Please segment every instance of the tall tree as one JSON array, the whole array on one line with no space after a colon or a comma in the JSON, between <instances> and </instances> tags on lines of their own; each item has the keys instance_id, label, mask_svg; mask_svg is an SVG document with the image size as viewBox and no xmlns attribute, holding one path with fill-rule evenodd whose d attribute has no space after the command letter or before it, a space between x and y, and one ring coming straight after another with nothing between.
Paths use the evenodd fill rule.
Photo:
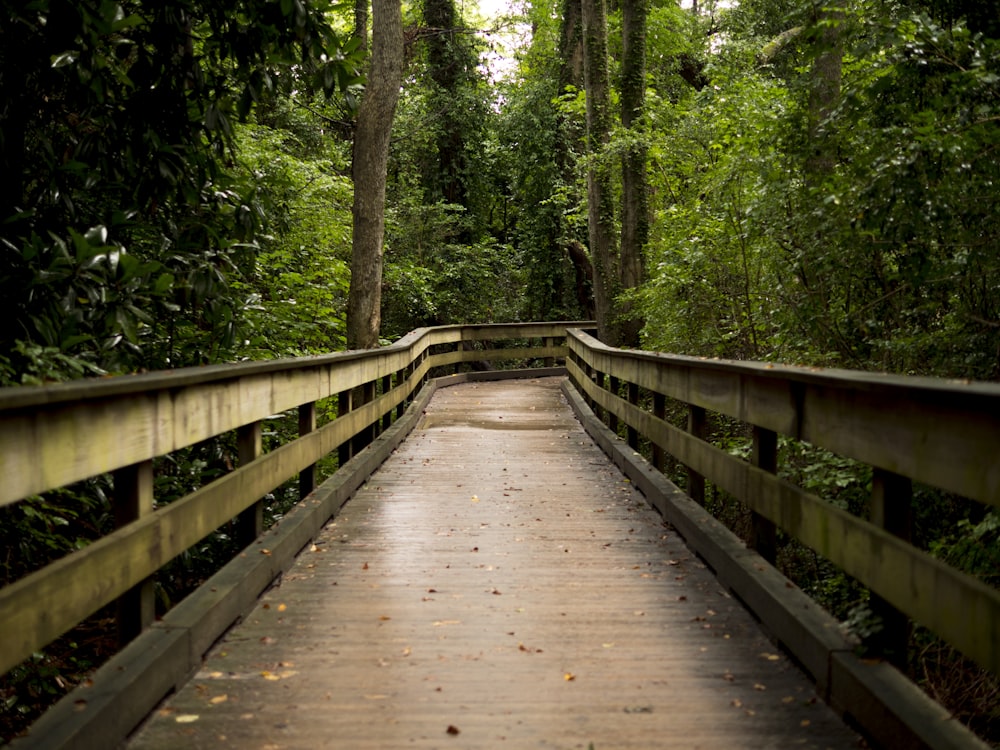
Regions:
<instances>
[{"instance_id":1,"label":"tall tree","mask_svg":"<svg viewBox=\"0 0 1000 750\"><path fill-rule=\"evenodd\" d=\"M646 84L646 31L649 0L623 0L622 8L621 121L627 140L622 159L622 219L620 261L621 289L635 289L642 283L644 275L644 250L649 234L648 208L647 149L644 138L643 120ZM643 322L629 304L624 307L621 328L622 344L637 346Z\"/></svg>"},{"instance_id":2,"label":"tall tree","mask_svg":"<svg viewBox=\"0 0 1000 750\"><path fill-rule=\"evenodd\" d=\"M347 310L347 343L349 348L373 348L378 346L381 321L381 295L385 217L386 174L392 124L398 100L404 65L403 25L400 0L374 0L372 7L372 54L365 93L360 106L355 134L352 172L354 181L352 271Z\"/></svg>"},{"instance_id":3,"label":"tall tree","mask_svg":"<svg viewBox=\"0 0 1000 750\"><path fill-rule=\"evenodd\" d=\"M594 301L599 338L610 345L617 345L620 340L614 306L620 289L619 262L615 237L615 217L612 175L606 152L611 137L611 98L608 63L606 0L582 0L583 49L586 96L587 147L588 155L587 185L590 256L594 274Z\"/></svg>"}]
</instances>

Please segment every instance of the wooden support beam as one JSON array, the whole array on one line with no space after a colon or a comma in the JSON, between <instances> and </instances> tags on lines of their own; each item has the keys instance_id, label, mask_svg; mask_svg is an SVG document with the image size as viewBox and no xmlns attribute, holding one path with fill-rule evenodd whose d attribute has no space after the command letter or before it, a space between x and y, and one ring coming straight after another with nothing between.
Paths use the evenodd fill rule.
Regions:
<instances>
[{"instance_id":1,"label":"wooden support beam","mask_svg":"<svg viewBox=\"0 0 1000 750\"><path fill-rule=\"evenodd\" d=\"M392 374L387 374L382 379L381 391L383 395L389 393L392 389L393 385L392 381L393 379ZM390 409L382 416L380 434L389 429L392 423L392 412Z\"/></svg>"},{"instance_id":2,"label":"wooden support beam","mask_svg":"<svg viewBox=\"0 0 1000 750\"><path fill-rule=\"evenodd\" d=\"M238 515L236 521L236 530L237 538L241 546L247 546L257 539L263 531L263 499L259 499ZM238 452L238 462L241 467L260 457L262 453L262 421L257 421L241 427L237 430Z\"/></svg>"},{"instance_id":3,"label":"wooden support beam","mask_svg":"<svg viewBox=\"0 0 1000 750\"><path fill-rule=\"evenodd\" d=\"M687 430L694 437L700 440L704 439L706 432L706 409L692 404L688 409L688 419ZM705 480L704 476L688 466L687 473L687 494L700 505L705 506Z\"/></svg>"},{"instance_id":4,"label":"wooden support beam","mask_svg":"<svg viewBox=\"0 0 1000 750\"><path fill-rule=\"evenodd\" d=\"M751 511L752 515L752 523L749 542L748 546L758 552L764 559L773 564L776 558L776 528L774 522L755 511ZM753 440L752 465L774 475L777 470L777 435L774 431L754 425L753 430Z\"/></svg>"},{"instance_id":5,"label":"wooden support beam","mask_svg":"<svg viewBox=\"0 0 1000 750\"><path fill-rule=\"evenodd\" d=\"M607 423L610 430L617 435L618 432L618 416L614 411L610 410L607 413ZM620 381L616 376L611 376L608 381L609 383L608 387L611 393L616 396L620 396Z\"/></svg>"},{"instance_id":6,"label":"wooden support beam","mask_svg":"<svg viewBox=\"0 0 1000 750\"><path fill-rule=\"evenodd\" d=\"M873 470L870 519L873 524L908 542L912 541L912 481L908 478L877 468ZM881 627L865 642L875 655L882 657L901 669L905 668L908 658L908 649L912 623L905 614L877 594L871 593L869 603L872 614L881 621Z\"/></svg>"},{"instance_id":7,"label":"wooden support beam","mask_svg":"<svg viewBox=\"0 0 1000 750\"><path fill-rule=\"evenodd\" d=\"M144 461L113 472L115 526L121 528L154 512L153 473L153 461ZM131 588L117 600L117 625L119 646L123 647L135 638L155 620L154 580L149 578Z\"/></svg>"},{"instance_id":8,"label":"wooden support beam","mask_svg":"<svg viewBox=\"0 0 1000 750\"><path fill-rule=\"evenodd\" d=\"M665 452L661 444L658 441L650 439L653 445L653 464L657 471L662 473L665 468ZM657 419L662 421L665 417L665 408L666 398L662 393L653 392L653 416Z\"/></svg>"},{"instance_id":9,"label":"wooden support beam","mask_svg":"<svg viewBox=\"0 0 1000 750\"><path fill-rule=\"evenodd\" d=\"M317 425L316 402L310 402L298 406L298 433L301 437L315 430ZM312 464L299 473L299 495L300 499L305 497L314 491L317 485L317 464Z\"/></svg>"},{"instance_id":10,"label":"wooden support beam","mask_svg":"<svg viewBox=\"0 0 1000 750\"><path fill-rule=\"evenodd\" d=\"M353 396L351 390L345 390L338 393L338 419L342 418L351 412L353 407L352 400ZM353 440L348 440L338 447L338 465L343 467L353 456Z\"/></svg>"},{"instance_id":11,"label":"wooden support beam","mask_svg":"<svg viewBox=\"0 0 1000 750\"><path fill-rule=\"evenodd\" d=\"M627 443L632 449L637 451L639 448L639 433L635 426L629 421L627 431ZM639 402L639 385L630 381L627 387L627 394L629 403L634 406L638 406Z\"/></svg>"}]
</instances>

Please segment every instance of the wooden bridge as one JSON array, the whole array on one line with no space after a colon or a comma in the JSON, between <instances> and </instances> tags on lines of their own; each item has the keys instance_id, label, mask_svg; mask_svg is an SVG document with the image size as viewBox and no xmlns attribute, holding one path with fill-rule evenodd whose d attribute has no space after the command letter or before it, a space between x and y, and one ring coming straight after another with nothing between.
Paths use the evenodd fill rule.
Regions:
<instances>
[{"instance_id":1,"label":"wooden bridge","mask_svg":"<svg viewBox=\"0 0 1000 750\"><path fill-rule=\"evenodd\" d=\"M532 747L564 748L741 747L983 747L981 743L893 667L912 620L928 627L988 670L1000 672L1000 593L909 545L905 532L911 482L923 482L987 504L1000 504L1000 386L707 360L610 349L586 334L582 323L427 328L379 350L0 391L0 505L112 472L120 529L0 591L0 669L10 669L99 609L117 601L124 649L37 722L13 747L251 748ZM869 587L882 622L884 659L861 659L837 623L772 567L777 529L809 546ZM778 435L811 443L873 466L870 521L854 516L777 477ZM154 618L151 577L167 562L234 518L247 546L226 567L158 620ZM184 498L156 507L154 459L233 430L238 436L240 466ZM739 499L754 512L749 548L703 508L706 485ZM705 426L711 414L741 421L754 436L749 462L710 444ZM262 497L297 474L304 500L274 527L262 530ZM283 413L296 420L299 437L262 453L262 424ZM686 495L661 473L668 456L687 467ZM335 453L340 469L318 485L316 464ZM454 373L466 363L485 360L516 368Z\"/></svg>"}]
</instances>

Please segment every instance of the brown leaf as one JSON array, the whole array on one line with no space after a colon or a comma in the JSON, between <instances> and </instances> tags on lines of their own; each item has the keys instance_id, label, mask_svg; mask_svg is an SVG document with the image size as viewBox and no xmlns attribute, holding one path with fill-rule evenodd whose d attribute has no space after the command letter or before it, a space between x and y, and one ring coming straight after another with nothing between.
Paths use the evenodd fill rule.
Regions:
<instances>
[{"instance_id":1,"label":"brown leaf","mask_svg":"<svg viewBox=\"0 0 1000 750\"><path fill-rule=\"evenodd\" d=\"M456 735L460 734L460 730L454 725L449 725L446 730L446 733L450 735Z\"/></svg>"}]
</instances>

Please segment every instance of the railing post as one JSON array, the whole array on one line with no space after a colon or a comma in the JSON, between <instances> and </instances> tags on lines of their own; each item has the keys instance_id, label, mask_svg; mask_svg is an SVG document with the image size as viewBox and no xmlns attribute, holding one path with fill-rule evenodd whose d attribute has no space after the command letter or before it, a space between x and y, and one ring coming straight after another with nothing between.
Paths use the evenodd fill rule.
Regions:
<instances>
[{"instance_id":1,"label":"railing post","mask_svg":"<svg viewBox=\"0 0 1000 750\"><path fill-rule=\"evenodd\" d=\"M251 544L263 531L263 500L259 499L239 514L236 520L236 533L239 544L243 546ZM262 452L262 424L260 420L240 427L237 431L238 453L238 464L243 466L259 457Z\"/></svg>"},{"instance_id":2,"label":"railing post","mask_svg":"<svg viewBox=\"0 0 1000 750\"><path fill-rule=\"evenodd\" d=\"M912 483L909 478L874 467L872 479L871 511L870 516L873 524L908 542L912 536ZM901 669L905 668L908 658L908 648L911 625L908 617L875 593L871 593L869 602L872 613L881 620L882 627L866 641L875 656L880 656Z\"/></svg>"},{"instance_id":3,"label":"railing post","mask_svg":"<svg viewBox=\"0 0 1000 750\"><path fill-rule=\"evenodd\" d=\"M699 439L704 439L706 431L706 413L704 408L689 403L687 425L689 434ZM705 477L689 467L687 473L687 495L703 507L705 503Z\"/></svg>"},{"instance_id":4,"label":"railing post","mask_svg":"<svg viewBox=\"0 0 1000 750\"><path fill-rule=\"evenodd\" d=\"M555 337L544 337L544 347L550 350L555 347ZM555 364L555 357L551 356L544 358L544 365L547 367L553 367Z\"/></svg>"},{"instance_id":5,"label":"railing post","mask_svg":"<svg viewBox=\"0 0 1000 750\"><path fill-rule=\"evenodd\" d=\"M607 419L609 428L613 433L617 434L618 430L618 416L612 410L608 410ZM620 382L618 378L614 376L610 376L609 381L609 390L613 395L618 396L620 392Z\"/></svg>"},{"instance_id":6,"label":"railing post","mask_svg":"<svg viewBox=\"0 0 1000 750\"><path fill-rule=\"evenodd\" d=\"M764 559L773 564L776 558L776 531L775 524L755 511L752 511L752 524L748 546L758 552ZM753 445L752 462L754 466L770 473L777 473L777 434L773 431L753 425Z\"/></svg>"},{"instance_id":7,"label":"railing post","mask_svg":"<svg viewBox=\"0 0 1000 750\"><path fill-rule=\"evenodd\" d=\"M118 470L113 473L113 483L115 503L115 526L120 528L153 512L153 462L148 460ZM143 629L151 624L155 617L154 583L151 577L132 587L117 600L117 625L119 646L124 646L141 633Z\"/></svg>"},{"instance_id":8,"label":"railing post","mask_svg":"<svg viewBox=\"0 0 1000 750\"><path fill-rule=\"evenodd\" d=\"M381 426L381 433L389 429L392 423L392 411L388 409L382 417ZM388 394L392 389L392 374L383 376L382 381L382 395Z\"/></svg>"},{"instance_id":9,"label":"railing post","mask_svg":"<svg viewBox=\"0 0 1000 750\"><path fill-rule=\"evenodd\" d=\"M632 449L638 451L639 447L639 436L638 431L630 422L627 427L627 443ZM632 406L637 406L639 402L639 385L633 382L628 382L627 389L628 401Z\"/></svg>"},{"instance_id":10,"label":"railing post","mask_svg":"<svg viewBox=\"0 0 1000 750\"><path fill-rule=\"evenodd\" d=\"M405 386L408 376L408 367L395 372L395 383L396 387ZM396 418L399 419L403 417L407 406L412 400L409 394L406 398L400 401L396 408Z\"/></svg>"},{"instance_id":11,"label":"railing post","mask_svg":"<svg viewBox=\"0 0 1000 750\"><path fill-rule=\"evenodd\" d=\"M653 442L652 456L654 468L662 474L665 469L665 452L659 443ZM665 420L665 408L666 398L662 393L653 392L653 416L661 420Z\"/></svg>"},{"instance_id":12,"label":"railing post","mask_svg":"<svg viewBox=\"0 0 1000 750\"><path fill-rule=\"evenodd\" d=\"M352 393L350 389L339 392L338 397L338 418L345 416L352 411ZM353 457L352 448L352 439L349 438L338 447L338 468L343 466Z\"/></svg>"},{"instance_id":13,"label":"railing post","mask_svg":"<svg viewBox=\"0 0 1000 750\"><path fill-rule=\"evenodd\" d=\"M309 402L298 406L298 430L301 437L315 430L317 425L316 408L315 402ZM299 494L300 500L313 492L316 486L316 464L312 464L301 471L299 477Z\"/></svg>"},{"instance_id":14,"label":"railing post","mask_svg":"<svg viewBox=\"0 0 1000 750\"><path fill-rule=\"evenodd\" d=\"M352 454L356 455L359 453L373 441L374 437L375 424L373 423L362 428L353 438L353 443ZM363 384L357 389L359 397L359 403L354 403L355 408L371 403L375 397L375 381L370 381Z\"/></svg>"}]
</instances>

